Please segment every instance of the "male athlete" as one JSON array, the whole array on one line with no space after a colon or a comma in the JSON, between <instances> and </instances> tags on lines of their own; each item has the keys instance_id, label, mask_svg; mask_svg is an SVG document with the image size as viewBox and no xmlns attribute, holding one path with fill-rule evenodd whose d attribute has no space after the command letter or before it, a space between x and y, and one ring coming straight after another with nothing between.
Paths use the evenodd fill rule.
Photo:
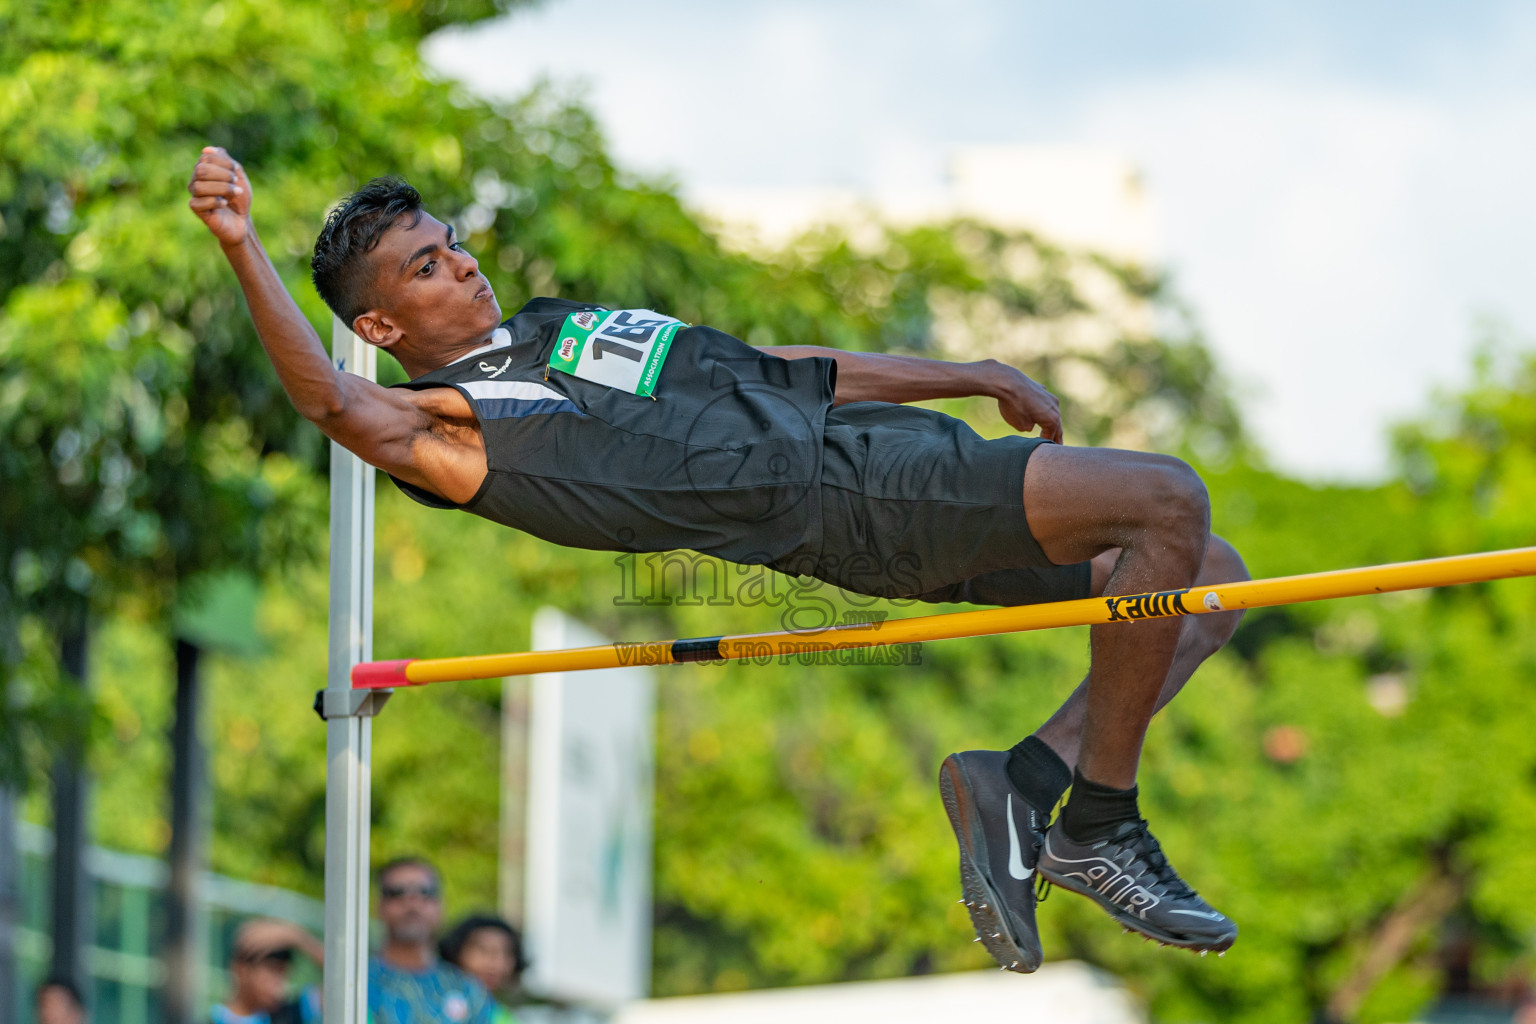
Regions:
<instances>
[{"instance_id":1,"label":"male athlete","mask_svg":"<svg viewBox=\"0 0 1536 1024\"><path fill-rule=\"evenodd\" d=\"M689 327L657 313L538 298L507 320L476 262L402 181L377 178L330 212L311 262L318 294L362 339L395 356L411 381L388 389L334 368L320 339L285 290L250 223L251 185L240 164L221 149L206 148L189 183L190 207L216 236L241 285L262 344L295 408L331 438L388 474L412 498L435 507L467 511L561 545L633 552L684 549L814 577L865 595L1005 605L1168 590L1248 578L1237 552L1211 533L1205 488L1188 466L1169 456L1062 446L1057 400L1023 373L993 360L966 364L802 346L756 349L709 327ZM1031 973L1043 960L1035 922L1035 874L1096 901L1126 927L1161 942L1196 950L1226 950L1238 929L1179 879L1138 813L1136 769L1149 719L1235 630L1238 615L1227 613L1093 626L1088 678L1045 724L1010 750L954 753L941 766L940 791L958 841L963 892L981 941L1004 968ZM1041 436L983 440L958 419L900 403L959 396L995 397L1008 424ZM1054 823L1049 816L1070 785L1071 797Z\"/></svg>"}]
</instances>

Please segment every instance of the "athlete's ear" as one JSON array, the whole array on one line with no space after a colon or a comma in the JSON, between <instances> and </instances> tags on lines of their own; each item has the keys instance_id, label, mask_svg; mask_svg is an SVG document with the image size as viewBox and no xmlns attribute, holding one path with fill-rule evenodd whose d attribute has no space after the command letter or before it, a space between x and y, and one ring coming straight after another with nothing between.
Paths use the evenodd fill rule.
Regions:
<instances>
[{"instance_id":1,"label":"athlete's ear","mask_svg":"<svg viewBox=\"0 0 1536 1024\"><path fill-rule=\"evenodd\" d=\"M352 329L362 340L387 351L401 340L403 333L393 319L387 314L375 309L359 315L353 322Z\"/></svg>"}]
</instances>

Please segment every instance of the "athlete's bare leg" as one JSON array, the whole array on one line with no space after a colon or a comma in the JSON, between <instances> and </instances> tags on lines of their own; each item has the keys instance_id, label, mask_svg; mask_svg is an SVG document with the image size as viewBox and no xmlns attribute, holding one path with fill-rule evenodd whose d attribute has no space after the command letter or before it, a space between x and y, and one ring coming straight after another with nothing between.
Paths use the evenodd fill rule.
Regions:
<instances>
[{"instance_id":1,"label":"athlete's bare leg","mask_svg":"<svg viewBox=\"0 0 1536 1024\"><path fill-rule=\"evenodd\" d=\"M1036 877L1092 898L1128 929L1165 943L1206 951L1224 951L1236 939L1237 927L1179 879L1140 819L1133 788L1146 728L1156 708L1174 695L1201 661L1228 639L1237 618L1200 616L1096 625L1090 631L1091 663L1086 680L1036 735L1076 769L1070 801L1059 819L1048 827L1047 789L1068 782L1028 744L1004 751L967 751L950 755L940 768L940 791L959 846L962 890L978 938L1003 968L1029 974L1043 959L1034 913ZM1209 535L1209 506L1204 486L1186 464L1166 456L1044 445L1034 449L1025 476L1023 500L1031 531L1048 558L1059 565L1094 560L1093 593L1114 595L1173 590L1191 586L1203 573L1230 579L1244 570L1231 547ZM1016 755L1042 769L1040 788L1015 781L1012 768ZM1072 821L1084 827L1077 836L1066 830Z\"/></svg>"},{"instance_id":2,"label":"athlete's bare leg","mask_svg":"<svg viewBox=\"0 0 1536 1024\"><path fill-rule=\"evenodd\" d=\"M1193 585L1204 564L1209 540L1209 503L1203 483L1185 463L1166 456L1122 451L1042 445L1033 452L1025 477L1023 500L1031 531L1048 558L1059 565L1088 560L1118 547L1120 554L1101 592L1112 595L1177 589ZM1151 619L1134 622L1097 625L1090 628L1091 663L1081 713L1081 744L1076 761L1082 777L1122 790L1133 786L1146 729L1174 666L1185 623L1179 619Z\"/></svg>"},{"instance_id":3,"label":"athlete's bare leg","mask_svg":"<svg viewBox=\"0 0 1536 1024\"><path fill-rule=\"evenodd\" d=\"M1181 689L1201 663L1228 643L1244 613L1237 611L1196 615L1183 619L1173 662L1156 701L1154 713L1166 706ZM1085 678L1064 704L1034 734L1053 749L1069 769L1076 768L1086 714L1089 678ZM1202 585L1250 579L1239 553L1222 538L1212 535L1196 584ZM1112 548L1093 559L1093 596L1102 595L1122 552Z\"/></svg>"}]
</instances>

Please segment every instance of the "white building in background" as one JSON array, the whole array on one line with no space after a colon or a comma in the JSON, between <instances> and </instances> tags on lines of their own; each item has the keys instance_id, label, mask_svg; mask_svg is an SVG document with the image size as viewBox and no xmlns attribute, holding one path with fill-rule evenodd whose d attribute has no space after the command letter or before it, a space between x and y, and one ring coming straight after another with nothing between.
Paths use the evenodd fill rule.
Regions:
<instances>
[{"instance_id":1,"label":"white building in background","mask_svg":"<svg viewBox=\"0 0 1536 1024\"><path fill-rule=\"evenodd\" d=\"M966 147L956 152L951 165L951 194L955 211L1003 227L1029 230L1065 246L1098 252L1124 262L1147 266L1158 258L1155 210L1137 168L1126 158L1113 152L1073 146L1017 146Z\"/></svg>"},{"instance_id":2,"label":"white building in background","mask_svg":"<svg viewBox=\"0 0 1536 1024\"><path fill-rule=\"evenodd\" d=\"M1115 152L1069 145L997 145L961 147L952 154L946 184L931 189L869 193L840 188L699 188L689 194L694 207L720 225L725 239L743 247L778 247L816 224L856 225L874 218L904 225L968 216L1004 228L1028 230L1068 248L1094 251L1124 262L1149 265L1158 259L1156 214L1139 172L1127 158Z\"/></svg>"},{"instance_id":3,"label":"white building in background","mask_svg":"<svg viewBox=\"0 0 1536 1024\"><path fill-rule=\"evenodd\" d=\"M986 298L934 296L934 332L940 353L951 359L997 358L1016 362L1042 355L1099 354L1123 337L1149 337L1158 330L1154 304L1127 291L1121 279L1086 256L1092 254L1151 270L1160 258L1156 210L1135 164L1116 152L1069 145L994 145L962 147L951 155L945 183L934 188L866 193L843 188L698 188L687 196L696 210L713 223L726 244L748 251L775 251L818 224L842 227L855 244L878 244L878 225L909 226L967 218L1005 229L1027 231L1073 255L1066 275L1088 310L1044 319L1013 317ZM1057 366L1058 382L1091 403L1104 384L1078 363L1067 359ZM1133 431L1115 441L1125 447L1147 447L1148 439ZM1018 267L1024 277L1033 272L1028 257Z\"/></svg>"}]
</instances>

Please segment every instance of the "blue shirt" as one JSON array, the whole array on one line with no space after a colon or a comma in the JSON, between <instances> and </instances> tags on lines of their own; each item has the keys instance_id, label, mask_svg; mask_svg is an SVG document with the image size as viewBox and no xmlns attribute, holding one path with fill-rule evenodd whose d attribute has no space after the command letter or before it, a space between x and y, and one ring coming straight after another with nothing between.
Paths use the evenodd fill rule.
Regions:
<instances>
[{"instance_id":1,"label":"blue shirt","mask_svg":"<svg viewBox=\"0 0 1536 1024\"><path fill-rule=\"evenodd\" d=\"M299 997L272 1014L261 1012L251 1015L237 1015L223 1004L216 1004L210 1011L211 1024L271 1024L274 1018L280 1021L302 1024L318 1024L321 1018L320 994L317 988L311 986L304 988Z\"/></svg>"},{"instance_id":2,"label":"blue shirt","mask_svg":"<svg viewBox=\"0 0 1536 1024\"><path fill-rule=\"evenodd\" d=\"M377 1024L491 1024L494 1005L487 992L477 981L450 964L438 962L423 971L411 971L389 965L379 958L370 958L368 981L368 1005L370 1021Z\"/></svg>"}]
</instances>

